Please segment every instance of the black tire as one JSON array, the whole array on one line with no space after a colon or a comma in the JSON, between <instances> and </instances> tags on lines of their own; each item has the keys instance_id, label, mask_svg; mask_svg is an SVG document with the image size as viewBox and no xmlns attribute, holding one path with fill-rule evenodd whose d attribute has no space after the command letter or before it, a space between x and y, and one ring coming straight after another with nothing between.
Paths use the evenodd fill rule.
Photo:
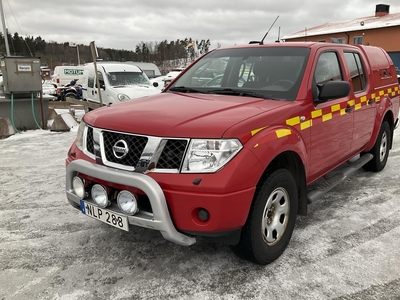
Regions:
<instances>
[{"instance_id":1,"label":"black tire","mask_svg":"<svg viewBox=\"0 0 400 300\"><path fill-rule=\"evenodd\" d=\"M367 163L362 167L368 171L378 172L382 170L386 165L388 158L389 154L391 137L392 133L389 123L386 121L384 121L381 126L380 131L374 146L369 152L375 156Z\"/></svg>"},{"instance_id":2,"label":"black tire","mask_svg":"<svg viewBox=\"0 0 400 300\"><path fill-rule=\"evenodd\" d=\"M70 92L66 94L64 98L66 99L67 98L71 98L78 99L79 98L75 93L71 92Z\"/></svg>"},{"instance_id":3,"label":"black tire","mask_svg":"<svg viewBox=\"0 0 400 300\"><path fill-rule=\"evenodd\" d=\"M266 180L260 184L256 191L246 224L242 229L241 237L239 243L231 248L236 255L242 258L258 264L265 265L271 263L279 257L287 247L293 232L297 215L298 197L296 183L291 173L285 169L278 169L268 176ZM279 210L280 214L276 214Z\"/></svg>"}]
</instances>

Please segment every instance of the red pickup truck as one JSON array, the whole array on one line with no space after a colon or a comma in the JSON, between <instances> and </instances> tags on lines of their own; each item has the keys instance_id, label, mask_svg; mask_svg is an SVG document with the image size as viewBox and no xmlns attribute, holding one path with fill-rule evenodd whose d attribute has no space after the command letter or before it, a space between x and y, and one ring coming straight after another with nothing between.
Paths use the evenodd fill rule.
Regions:
<instances>
[{"instance_id":1,"label":"red pickup truck","mask_svg":"<svg viewBox=\"0 0 400 300\"><path fill-rule=\"evenodd\" d=\"M399 86L394 65L387 53L379 47L321 43L287 43L265 44L260 43L212 50L190 65L159 94L97 109L83 116L76 139L69 151L66 161L66 192L69 203L84 214L123 230L135 225L160 231L164 238L180 245L191 246L200 235L230 246L237 256L259 264L267 264L278 258L288 245L294 228L297 215L307 215L307 205L328 191L359 168L377 172L385 167L392 144L393 132L398 123L399 105Z\"/></svg>"}]
</instances>

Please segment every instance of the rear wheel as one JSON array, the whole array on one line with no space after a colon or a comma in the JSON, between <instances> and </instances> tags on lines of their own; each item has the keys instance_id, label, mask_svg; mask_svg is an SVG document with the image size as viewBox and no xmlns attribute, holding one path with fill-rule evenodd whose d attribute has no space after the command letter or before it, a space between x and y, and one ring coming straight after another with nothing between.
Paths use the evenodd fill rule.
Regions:
<instances>
[{"instance_id":1,"label":"rear wheel","mask_svg":"<svg viewBox=\"0 0 400 300\"><path fill-rule=\"evenodd\" d=\"M244 259L263 265L271 263L281 255L287 246L291 237L295 224L298 202L296 184L292 174L287 169L278 169L271 174L257 189L247 221L242 230L241 237L239 244L231 247L236 255Z\"/></svg>"},{"instance_id":2,"label":"rear wheel","mask_svg":"<svg viewBox=\"0 0 400 300\"><path fill-rule=\"evenodd\" d=\"M71 98L78 99L79 98L78 95L72 92L67 93L65 96L65 100L67 98Z\"/></svg>"},{"instance_id":3,"label":"rear wheel","mask_svg":"<svg viewBox=\"0 0 400 300\"><path fill-rule=\"evenodd\" d=\"M391 139L391 130L388 122L384 121L381 126L379 134L374 146L369 152L375 156L363 167L365 170L377 172L381 171L386 165L389 154L390 143Z\"/></svg>"}]
</instances>

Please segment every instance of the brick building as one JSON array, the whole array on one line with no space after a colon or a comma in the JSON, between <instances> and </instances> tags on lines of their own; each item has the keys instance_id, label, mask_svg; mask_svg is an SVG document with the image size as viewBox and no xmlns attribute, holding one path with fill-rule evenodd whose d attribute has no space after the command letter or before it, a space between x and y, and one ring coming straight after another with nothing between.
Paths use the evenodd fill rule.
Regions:
<instances>
[{"instance_id":1,"label":"brick building","mask_svg":"<svg viewBox=\"0 0 400 300\"><path fill-rule=\"evenodd\" d=\"M329 22L315 27L305 29L283 37L282 40L287 41L293 41L334 42L352 44L358 44L380 46L388 52L396 66L400 71L400 13L389 13L390 6L385 4L377 4L375 11L375 15L350 20Z\"/></svg>"}]
</instances>

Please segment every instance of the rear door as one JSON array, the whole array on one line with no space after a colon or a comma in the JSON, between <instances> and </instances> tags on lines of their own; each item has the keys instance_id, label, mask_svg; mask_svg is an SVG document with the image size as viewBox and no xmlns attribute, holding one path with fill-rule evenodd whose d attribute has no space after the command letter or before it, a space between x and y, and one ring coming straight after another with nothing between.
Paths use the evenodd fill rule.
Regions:
<instances>
[{"instance_id":1,"label":"rear door","mask_svg":"<svg viewBox=\"0 0 400 300\"><path fill-rule=\"evenodd\" d=\"M376 113L377 105L370 92L370 84L367 79L368 78L366 66L360 53L356 51L345 51L344 55L352 88L351 87L352 104L354 107L354 130L352 144L352 152L359 150L369 142L373 131Z\"/></svg>"}]
</instances>

